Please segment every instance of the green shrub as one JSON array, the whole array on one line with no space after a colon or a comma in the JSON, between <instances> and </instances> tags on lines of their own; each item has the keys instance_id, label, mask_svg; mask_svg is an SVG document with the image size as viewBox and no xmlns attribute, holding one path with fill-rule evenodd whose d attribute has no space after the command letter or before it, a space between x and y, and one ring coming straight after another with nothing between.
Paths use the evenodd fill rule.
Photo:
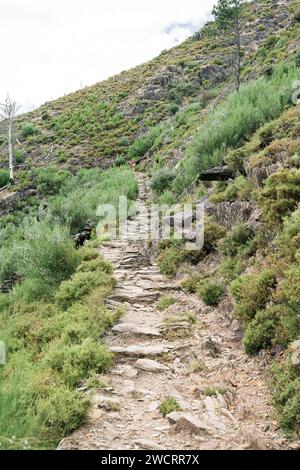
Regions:
<instances>
[{"instance_id":1,"label":"green shrub","mask_svg":"<svg viewBox=\"0 0 300 470\"><path fill-rule=\"evenodd\" d=\"M87 412L89 408L89 400L83 397L80 393L65 386L60 386L53 390L48 397L37 400L36 405L37 415L40 422L47 427L49 432L53 439L58 439L62 436L68 435L86 421L87 416Z\"/></svg>"},{"instance_id":2,"label":"green shrub","mask_svg":"<svg viewBox=\"0 0 300 470\"><path fill-rule=\"evenodd\" d=\"M224 295L225 293L225 289L224 285L219 282L207 280L204 280L199 284L198 291L200 297L206 305L210 306L214 306L218 305L221 299Z\"/></svg>"},{"instance_id":3,"label":"green shrub","mask_svg":"<svg viewBox=\"0 0 300 470\"><path fill-rule=\"evenodd\" d=\"M21 137L25 139L26 138L30 136L31 136L35 135L38 131L36 127L32 124L30 123L26 123L28 124L24 124L21 130Z\"/></svg>"},{"instance_id":4,"label":"green shrub","mask_svg":"<svg viewBox=\"0 0 300 470\"><path fill-rule=\"evenodd\" d=\"M238 176L233 182L227 185L225 184L224 190L221 185L221 190L215 192L210 198L212 202L216 203L230 201L237 199L242 200L250 200L253 189L253 184L246 178L242 176Z\"/></svg>"},{"instance_id":5,"label":"green shrub","mask_svg":"<svg viewBox=\"0 0 300 470\"><path fill-rule=\"evenodd\" d=\"M93 372L104 373L110 367L112 358L106 346L102 345L97 341L87 338L80 344L71 345L55 344L50 348L44 358L45 363L55 371L63 375L65 382L71 386L75 386L79 384L81 380L90 376Z\"/></svg>"},{"instance_id":6,"label":"green shrub","mask_svg":"<svg viewBox=\"0 0 300 470\"><path fill-rule=\"evenodd\" d=\"M90 272L101 271L108 274L112 274L113 272L113 268L110 262L109 262L102 258L98 257L98 258L90 260L91 261L85 261L77 267L77 272Z\"/></svg>"},{"instance_id":7,"label":"green shrub","mask_svg":"<svg viewBox=\"0 0 300 470\"><path fill-rule=\"evenodd\" d=\"M221 264L219 269L219 273L222 278L224 278L225 281L230 282L234 281L235 279L241 275L245 268L244 264L239 257L234 257L232 258L226 258Z\"/></svg>"},{"instance_id":8,"label":"green shrub","mask_svg":"<svg viewBox=\"0 0 300 470\"><path fill-rule=\"evenodd\" d=\"M19 149L17 149L16 151L15 149L14 156L17 164L19 164L23 163L25 156L23 150Z\"/></svg>"},{"instance_id":9,"label":"green shrub","mask_svg":"<svg viewBox=\"0 0 300 470\"><path fill-rule=\"evenodd\" d=\"M263 310L272 296L274 287L276 286L276 278L274 272L268 268L259 273L247 274L241 276L232 283L230 289L235 301L235 315L237 316L246 322L253 319L258 311Z\"/></svg>"},{"instance_id":10,"label":"green shrub","mask_svg":"<svg viewBox=\"0 0 300 470\"><path fill-rule=\"evenodd\" d=\"M29 224L24 227L24 241L16 245L14 251L17 261L18 271L28 277L42 280L49 285L47 287L49 290L53 284L58 284L72 275L76 269L79 262L79 256L70 237L67 229L57 226L53 228L45 222L36 224Z\"/></svg>"},{"instance_id":11,"label":"green shrub","mask_svg":"<svg viewBox=\"0 0 300 470\"><path fill-rule=\"evenodd\" d=\"M65 310L73 303L81 299L88 294L94 289L100 286L110 289L114 288L114 280L107 274L103 272L78 272L72 276L70 280L64 281L60 286L58 291L55 296L56 300L61 307Z\"/></svg>"},{"instance_id":12,"label":"green shrub","mask_svg":"<svg viewBox=\"0 0 300 470\"><path fill-rule=\"evenodd\" d=\"M288 434L299 433L300 431L300 382L299 371L288 362L280 364L274 364L270 372L270 382L273 395L272 400L274 405L277 410L280 423L284 431Z\"/></svg>"},{"instance_id":13,"label":"green shrub","mask_svg":"<svg viewBox=\"0 0 300 470\"><path fill-rule=\"evenodd\" d=\"M88 246L85 246L80 249L79 254L80 258L82 262L86 262L96 260L99 258L99 255L96 250Z\"/></svg>"},{"instance_id":14,"label":"green shrub","mask_svg":"<svg viewBox=\"0 0 300 470\"><path fill-rule=\"evenodd\" d=\"M117 157L115 161L115 165L116 167L120 167L126 164L126 159L124 157L120 156L118 157Z\"/></svg>"},{"instance_id":15,"label":"green shrub","mask_svg":"<svg viewBox=\"0 0 300 470\"><path fill-rule=\"evenodd\" d=\"M203 250L206 254L216 249L219 244L220 240L226 235L226 231L225 227L222 226L216 222L210 217L206 217L205 220L205 224L204 245Z\"/></svg>"},{"instance_id":16,"label":"green shrub","mask_svg":"<svg viewBox=\"0 0 300 470\"><path fill-rule=\"evenodd\" d=\"M174 174L172 170L168 168L162 168L154 175L152 177L150 181L150 185L152 190L156 192L158 194L162 194L166 189L170 188L171 185L174 179Z\"/></svg>"},{"instance_id":17,"label":"green shrub","mask_svg":"<svg viewBox=\"0 0 300 470\"><path fill-rule=\"evenodd\" d=\"M181 411L181 408L176 399L171 397L168 397L161 403L159 408L160 412L164 417L172 412L177 412Z\"/></svg>"},{"instance_id":18,"label":"green shrub","mask_svg":"<svg viewBox=\"0 0 300 470\"><path fill-rule=\"evenodd\" d=\"M165 190L159 197L157 201L159 204L164 205L172 206L173 205L176 203L176 198L174 194L169 190Z\"/></svg>"},{"instance_id":19,"label":"green shrub","mask_svg":"<svg viewBox=\"0 0 300 470\"><path fill-rule=\"evenodd\" d=\"M253 320L249 324L246 329L243 340L243 344L245 348L246 354L252 355L257 353L263 349L267 349L272 346L276 328L275 319L276 321L276 312L272 309L266 309L258 312Z\"/></svg>"},{"instance_id":20,"label":"green shrub","mask_svg":"<svg viewBox=\"0 0 300 470\"><path fill-rule=\"evenodd\" d=\"M203 276L199 274L192 274L181 282L181 286L183 290L188 292L191 293L196 293L198 288L199 283L203 280Z\"/></svg>"},{"instance_id":21,"label":"green shrub","mask_svg":"<svg viewBox=\"0 0 300 470\"><path fill-rule=\"evenodd\" d=\"M9 183L10 179L9 172L5 170L1 169L0 170L0 188L1 188L5 186Z\"/></svg>"},{"instance_id":22,"label":"green shrub","mask_svg":"<svg viewBox=\"0 0 300 470\"><path fill-rule=\"evenodd\" d=\"M36 179L37 187L38 191L44 195L50 195L57 194L62 187L63 187L66 182L66 180L70 178L71 174L67 171L59 170L53 167L46 168L41 168L36 171Z\"/></svg>"},{"instance_id":23,"label":"green shrub","mask_svg":"<svg viewBox=\"0 0 300 470\"><path fill-rule=\"evenodd\" d=\"M165 310L176 303L176 301L174 298L165 296L160 299L157 305L157 307L159 311L163 311Z\"/></svg>"},{"instance_id":24,"label":"green shrub","mask_svg":"<svg viewBox=\"0 0 300 470\"><path fill-rule=\"evenodd\" d=\"M161 135L162 131L162 130L159 126L151 129L145 134L143 135L134 142L130 147L128 151L128 156L130 159L134 159L139 157L143 157L154 145L157 138Z\"/></svg>"},{"instance_id":25,"label":"green shrub","mask_svg":"<svg viewBox=\"0 0 300 470\"><path fill-rule=\"evenodd\" d=\"M234 256L247 246L248 241L251 239L252 235L251 231L243 224L238 225L233 227L226 237L222 242L219 249L225 256Z\"/></svg>"},{"instance_id":26,"label":"green shrub","mask_svg":"<svg viewBox=\"0 0 300 470\"><path fill-rule=\"evenodd\" d=\"M278 287L277 298L279 301L287 303L291 307L300 312L300 269L299 265L294 265L285 270L282 274L282 279Z\"/></svg>"},{"instance_id":27,"label":"green shrub","mask_svg":"<svg viewBox=\"0 0 300 470\"><path fill-rule=\"evenodd\" d=\"M171 277L175 276L181 263L183 260L183 254L181 249L177 246L170 246L163 251L158 258L158 264L161 273Z\"/></svg>"},{"instance_id":28,"label":"green shrub","mask_svg":"<svg viewBox=\"0 0 300 470\"><path fill-rule=\"evenodd\" d=\"M273 226L282 222L283 218L287 216L291 212L295 210L300 200L300 170L296 169L285 169L273 174L267 179L264 189L261 192L259 199L259 203L261 207L263 216L266 221Z\"/></svg>"},{"instance_id":29,"label":"green shrub","mask_svg":"<svg viewBox=\"0 0 300 470\"><path fill-rule=\"evenodd\" d=\"M178 105L174 103L173 103L168 106L168 111L171 115L175 115L179 110L180 109Z\"/></svg>"}]
</instances>

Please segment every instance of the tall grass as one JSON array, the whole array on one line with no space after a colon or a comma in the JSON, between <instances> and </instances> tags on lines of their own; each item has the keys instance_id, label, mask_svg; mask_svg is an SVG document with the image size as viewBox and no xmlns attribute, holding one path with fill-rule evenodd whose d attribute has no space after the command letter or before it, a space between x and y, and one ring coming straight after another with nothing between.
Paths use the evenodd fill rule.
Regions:
<instances>
[{"instance_id":1,"label":"tall grass","mask_svg":"<svg viewBox=\"0 0 300 470\"><path fill-rule=\"evenodd\" d=\"M174 188L179 192L192 182L199 173L222 163L225 156L230 150L238 147L245 141L263 124L279 116L286 106L292 104L293 82L299 78L299 69L293 66L281 65L274 69L273 75L269 78L261 78L242 87L239 93L235 92L231 95L219 106L208 115L191 142L187 147L186 152L187 157L174 184Z\"/></svg>"},{"instance_id":2,"label":"tall grass","mask_svg":"<svg viewBox=\"0 0 300 470\"><path fill-rule=\"evenodd\" d=\"M129 201L136 199L138 192L138 185L133 173L129 168L125 167L113 168L105 172L101 172L101 170L82 170L74 177L66 182L59 195L50 200L49 212L50 220L65 225L69 226L72 233L78 231L88 219L95 223L97 222L96 209L101 204L113 204L117 209L120 196L127 196Z\"/></svg>"}]
</instances>

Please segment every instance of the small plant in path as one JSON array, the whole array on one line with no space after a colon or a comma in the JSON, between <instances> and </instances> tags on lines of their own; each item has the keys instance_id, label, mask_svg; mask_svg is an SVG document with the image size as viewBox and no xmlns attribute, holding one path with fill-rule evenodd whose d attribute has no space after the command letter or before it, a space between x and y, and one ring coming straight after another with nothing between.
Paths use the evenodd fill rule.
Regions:
<instances>
[{"instance_id":1,"label":"small plant in path","mask_svg":"<svg viewBox=\"0 0 300 470\"><path fill-rule=\"evenodd\" d=\"M159 408L160 411L163 416L165 416L172 412L179 411L181 411L181 408L175 398L169 397L162 402Z\"/></svg>"}]
</instances>

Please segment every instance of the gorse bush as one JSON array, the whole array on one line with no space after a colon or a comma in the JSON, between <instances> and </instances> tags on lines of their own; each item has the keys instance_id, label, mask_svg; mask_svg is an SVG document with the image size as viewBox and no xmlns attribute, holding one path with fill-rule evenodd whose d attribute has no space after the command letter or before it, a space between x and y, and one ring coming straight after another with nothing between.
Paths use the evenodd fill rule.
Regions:
<instances>
[{"instance_id":1,"label":"gorse bush","mask_svg":"<svg viewBox=\"0 0 300 470\"><path fill-rule=\"evenodd\" d=\"M260 195L259 199L259 203L262 209L263 216L270 225L275 225L281 223L284 217L294 211L300 201L300 169L284 169L270 176L266 182L265 186Z\"/></svg>"},{"instance_id":2,"label":"gorse bush","mask_svg":"<svg viewBox=\"0 0 300 470\"><path fill-rule=\"evenodd\" d=\"M200 297L206 305L210 306L214 306L218 305L218 304L225 293L225 288L223 284L222 283L211 280L204 280L199 283L198 288L198 293Z\"/></svg>"},{"instance_id":3,"label":"gorse bush","mask_svg":"<svg viewBox=\"0 0 300 470\"><path fill-rule=\"evenodd\" d=\"M63 282L62 283L56 295L56 299L58 303L62 309L67 309L73 302L81 299L90 292L94 289L100 286L105 287L111 288L114 286L114 282L111 277L107 274L100 271L91 272L79 272L73 275L71 279Z\"/></svg>"},{"instance_id":4,"label":"gorse bush","mask_svg":"<svg viewBox=\"0 0 300 470\"><path fill-rule=\"evenodd\" d=\"M54 343L52 348L46 353L44 360L50 366L52 370L59 373L63 376L66 383L71 386L75 386L79 384L81 380L88 377L94 372L101 373L105 372L111 363L111 355L105 346L96 341L89 338L86 338L81 344L65 345Z\"/></svg>"},{"instance_id":5,"label":"gorse bush","mask_svg":"<svg viewBox=\"0 0 300 470\"><path fill-rule=\"evenodd\" d=\"M255 317L256 313L266 307L267 302L271 299L273 291L276 285L276 278L274 273L271 269L267 269L259 273L245 274L240 277L231 284L231 292L235 301L235 314L245 322L250 321Z\"/></svg>"},{"instance_id":6,"label":"gorse bush","mask_svg":"<svg viewBox=\"0 0 300 470\"><path fill-rule=\"evenodd\" d=\"M0 189L8 184L10 179L8 171L1 169L0 170Z\"/></svg>"},{"instance_id":7,"label":"gorse bush","mask_svg":"<svg viewBox=\"0 0 300 470\"><path fill-rule=\"evenodd\" d=\"M21 137L25 139L26 138L35 135L38 131L36 127L32 124L30 123L28 123L24 125L21 130Z\"/></svg>"},{"instance_id":8,"label":"gorse bush","mask_svg":"<svg viewBox=\"0 0 300 470\"><path fill-rule=\"evenodd\" d=\"M285 432L289 435L300 432L300 383L299 370L286 360L283 364L276 364L272 367L270 377L271 387L273 394L272 400L274 405L277 410L280 423Z\"/></svg>"},{"instance_id":9,"label":"gorse bush","mask_svg":"<svg viewBox=\"0 0 300 470\"><path fill-rule=\"evenodd\" d=\"M36 182L38 191L44 195L50 195L57 194L64 185L68 179L72 176L70 172L59 170L53 167L49 167L47 168L40 168L35 171L36 177Z\"/></svg>"}]
</instances>

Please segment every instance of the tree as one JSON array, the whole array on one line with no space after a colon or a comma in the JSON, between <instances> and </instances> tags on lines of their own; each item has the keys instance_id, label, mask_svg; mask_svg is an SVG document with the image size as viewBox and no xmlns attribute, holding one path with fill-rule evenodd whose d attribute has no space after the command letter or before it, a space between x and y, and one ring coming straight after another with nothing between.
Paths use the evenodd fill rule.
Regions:
<instances>
[{"instance_id":1,"label":"tree","mask_svg":"<svg viewBox=\"0 0 300 470\"><path fill-rule=\"evenodd\" d=\"M14 168L13 143L13 126L14 118L20 109L20 105L19 107L15 101L14 103L8 95L4 104L0 104L0 116L2 119L7 121L8 125L8 144L9 166L10 179L13 183L14 179Z\"/></svg>"},{"instance_id":2,"label":"tree","mask_svg":"<svg viewBox=\"0 0 300 470\"><path fill-rule=\"evenodd\" d=\"M244 4L244 0L218 0L218 4L214 8L212 13L215 17L217 27L223 31L228 31L233 35L235 44L235 51L236 61L235 68L236 88L238 92L240 88L241 58L241 31L242 33L241 21L243 16Z\"/></svg>"}]
</instances>

